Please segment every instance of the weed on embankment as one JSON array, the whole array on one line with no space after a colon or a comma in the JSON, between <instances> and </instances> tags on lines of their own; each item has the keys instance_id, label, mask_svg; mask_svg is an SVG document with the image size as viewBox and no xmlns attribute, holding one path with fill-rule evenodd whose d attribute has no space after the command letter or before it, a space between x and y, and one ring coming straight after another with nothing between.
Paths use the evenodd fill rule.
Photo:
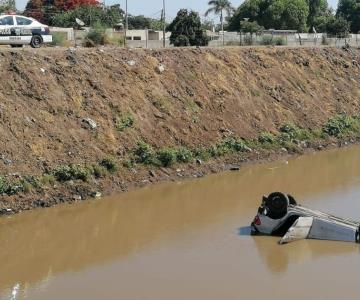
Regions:
<instances>
[{"instance_id":1,"label":"weed on embankment","mask_svg":"<svg viewBox=\"0 0 360 300\"><path fill-rule=\"evenodd\" d=\"M133 169L139 165L155 167L170 167L177 164L182 164L193 163L196 159L198 162L233 154L249 153L255 151L271 151L286 150L286 152L294 153L299 152L303 148L311 147L311 143L315 141L339 140L340 141L347 139L356 138L360 136L360 117L341 114L331 118L320 128L314 129L300 128L296 124L290 123L283 124L276 132L264 132L259 135L257 139L249 140L244 139L233 136L227 137L214 144L206 146L202 145L194 148L189 148L184 146L173 148L169 147L161 149L156 149L144 141L139 141L135 147L122 159L122 166L128 169ZM66 164L58 166L51 172L45 173L41 176L22 176L18 174L16 176L6 175L8 176L0 175L0 195L13 195L35 191L40 191L45 187L53 186L56 182L63 183L72 181L87 182L93 179L105 178L111 175L116 175L121 169L119 165L120 160L110 155L95 163L89 164ZM123 128L128 128L132 126L132 121L125 120Z\"/></svg>"}]
</instances>

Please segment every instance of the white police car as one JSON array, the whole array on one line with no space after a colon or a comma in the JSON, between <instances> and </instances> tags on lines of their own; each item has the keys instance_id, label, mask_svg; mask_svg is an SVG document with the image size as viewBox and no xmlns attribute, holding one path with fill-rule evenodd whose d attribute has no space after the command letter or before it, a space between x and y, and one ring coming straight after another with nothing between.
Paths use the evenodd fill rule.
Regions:
<instances>
[{"instance_id":1,"label":"white police car","mask_svg":"<svg viewBox=\"0 0 360 300\"><path fill-rule=\"evenodd\" d=\"M44 25L32 18L22 16L18 15L0 15L0 45L9 45L12 47L21 47L24 45L29 45L34 48L38 48L44 43L52 43L52 36L48 26Z\"/></svg>"}]
</instances>

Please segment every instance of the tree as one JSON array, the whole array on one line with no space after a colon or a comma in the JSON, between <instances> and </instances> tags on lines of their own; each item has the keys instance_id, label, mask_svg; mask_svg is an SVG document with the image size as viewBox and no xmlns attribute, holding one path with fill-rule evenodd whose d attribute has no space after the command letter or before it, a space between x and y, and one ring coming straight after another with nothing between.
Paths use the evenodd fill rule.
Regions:
<instances>
[{"instance_id":1,"label":"tree","mask_svg":"<svg viewBox=\"0 0 360 300\"><path fill-rule=\"evenodd\" d=\"M186 9L181 9L177 14L174 20L169 25L166 30L171 31L170 42L175 46L204 46L208 45L209 40L206 34L202 29L202 26L199 14L193 11L189 11Z\"/></svg>"},{"instance_id":2,"label":"tree","mask_svg":"<svg viewBox=\"0 0 360 300\"><path fill-rule=\"evenodd\" d=\"M71 10L77 7L84 6L99 6L99 4L100 4L98 0L53 0L53 4L56 9L62 12L65 11ZM47 2L47 0L44 1Z\"/></svg>"},{"instance_id":3,"label":"tree","mask_svg":"<svg viewBox=\"0 0 360 300\"><path fill-rule=\"evenodd\" d=\"M223 45L224 43L224 13L226 13L228 17L229 16L233 13L234 9L231 4L229 0L212 0L208 2L208 6L212 6L206 11L205 16L207 16L212 13L217 14L215 15L220 15L220 19L221 27L223 38Z\"/></svg>"},{"instance_id":4,"label":"tree","mask_svg":"<svg viewBox=\"0 0 360 300\"><path fill-rule=\"evenodd\" d=\"M130 30L135 29L145 29L162 30L163 28L163 24L161 20L154 19L143 16L144 15L134 16L130 15L128 19L129 24L129 28Z\"/></svg>"},{"instance_id":5,"label":"tree","mask_svg":"<svg viewBox=\"0 0 360 300\"><path fill-rule=\"evenodd\" d=\"M98 0L29 0L24 11L24 15L34 18L41 22L46 24L53 25L52 21L56 15L64 13L72 10L78 7L83 6L100 7Z\"/></svg>"},{"instance_id":6,"label":"tree","mask_svg":"<svg viewBox=\"0 0 360 300\"><path fill-rule=\"evenodd\" d=\"M360 0L339 0L339 2L337 12L337 16L340 16L346 20L351 23L350 28L351 32L356 33L360 32Z\"/></svg>"},{"instance_id":7,"label":"tree","mask_svg":"<svg viewBox=\"0 0 360 300\"><path fill-rule=\"evenodd\" d=\"M314 27L318 30L315 26L315 25L319 25L319 18L331 15L331 12L328 6L328 4L327 0L309 0L309 13L307 21L307 24L310 31L312 31L313 27Z\"/></svg>"},{"instance_id":8,"label":"tree","mask_svg":"<svg viewBox=\"0 0 360 300\"><path fill-rule=\"evenodd\" d=\"M99 6L81 6L77 7L72 10L58 14L53 18L52 23L54 26L65 27L71 27L76 28L80 26L76 22L76 18L80 19L84 22L86 26L95 26L112 27L119 23L123 20L124 12L120 7L120 5L114 5L105 8L105 9Z\"/></svg>"},{"instance_id":9,"label":"tree","mask_svg":"<svg viewBox=\"0 0 360 300\"><path fill-rule=\"evenodd\" d=\"M342 17L338 17L332 16L333 17L328 20L326 27L326 32L331 35L340 38L346 38L348 35L350 31L350 23Z\"/></svg>"},{"instance_id":10,"label":"tree","mask_svg":"<svg viewBox=\"0 0 360 300\"><path fill-rule=\"evenodd\" d=\"M13 0L0 0L0 13L3 13L9 11L16 11L15 1Z\"/></svg>"},{"instance_id":11,"label":"tree","mask_svg":"<svg viewBox=\"0 0 360 300\"><path fill-rule=\"evenodd\" d=\"M240 22L240 29L242 32L249 33L252 35L255 33L259 33L263 31L264 29L265 28L261 26L255 21L247 21L245 20Z\"/></svg>"},{"instance_id":12,"label":"tree","mask_svg":"<svg viewBox=\"0 0 360 300\"><path fill-rule=\"evenodd\" d=\"M246 0L237 10L229 22L229 30L239 30L241 21L247 18L251 21L257 21L258 24L268 29L291 29L301 31L306 30L307 21L309 13L309 5L308 0Z\"/></svg>"}]
</instances>

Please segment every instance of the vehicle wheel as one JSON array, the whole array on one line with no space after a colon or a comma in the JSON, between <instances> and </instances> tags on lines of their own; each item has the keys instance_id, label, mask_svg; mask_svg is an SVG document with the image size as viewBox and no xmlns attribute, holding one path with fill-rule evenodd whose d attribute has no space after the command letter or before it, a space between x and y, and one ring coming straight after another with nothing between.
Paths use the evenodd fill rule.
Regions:
<instances>
[{"instance_id":1,"label":"vehicle wheel","mask_svg":"<svg viewBox=\"0 0 360 300\"><path fill-rule=\"evenodd\" d=\"M42 44L43 41L41 36L39 35L34 35L31 40L30 44L32 48L39 48Z\"/></svg>"},{"instance_id":2,"label":"vehicle wheel","mask_svg":"<svg viewBox=\"0 0 360 300\"><path fill-rule=\"evenodd\" d=\"M294 197L288 194L287 196L289 200L289 204L292 205L296 206L297 204L297 203Z\"/></svg>"},{"instance_id":3,"label":"vehicle wheel","mask_svg":"<svg viewBox=\"0 0 360 300\"><path fill-rule=\"evenodd\" d=\"M11 48L20 48L24 46L22 45L14 44L9 46L13 47Z\"/></svg>"},{"instance_id":4,"label":"vehicle wheel","mask_svg":"<svg viewBox=\"0 0 360 300\"><path fill-rule=\"evenodd\" d=\"M267 209L267 216L273 219L280 219L286 215L288 206L289 204L289 197L284 194L279 192L275 192L275 193L270 194L267 198L265 202L265 206Z\"/></svg>"}]
</instances>

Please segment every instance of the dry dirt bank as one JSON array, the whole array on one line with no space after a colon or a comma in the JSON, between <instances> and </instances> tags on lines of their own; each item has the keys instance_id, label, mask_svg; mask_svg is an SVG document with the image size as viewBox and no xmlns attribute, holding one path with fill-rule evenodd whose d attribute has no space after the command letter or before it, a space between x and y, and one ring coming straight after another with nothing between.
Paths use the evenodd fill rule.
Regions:
<instances>
[{"instance_id":1,"label":"dry dirt bank","mask_svg":"<svg viewBox=\"0 0 360 300\"><path fill-rule=\"evenodd\" d=\"M329 117L339 113L360 114L360 49L306 48L262 48L250 49L229 48L224 49L177 49L152 51L148 50L96 49L88 50L45 49L12 51L0 50L0 174L5 178L21 178L25 176L41 176L45 173L51 173L57 166L69 164L94 164L109 156L113 156L120 167L118 171L99 179L92 178L88 183L70 181L64 184L56 182L10 196L6 195L0 196L0 210L10 208L14 211L40 206L47 206L66 201L72 201L74 195L80 195L84 198L97 191L105 193L125 190L137 183L167 179L177 176L176 169L185 169L184 174L189 175L202 171L223 169L224 159L217 159L200 166L195 163L164 169L157 169L149 175L149 168L142 167L128 168L121 166L138 141L142 140L156 148L185 146L191 148L210 145L217 142L227 135L232 135L246 139L256 139L261 132L276 132L283 123L292 122L303 128L320 128ZM227 161L264 158L275 153L247 153L240 157L228 157ZM96 123L96 128L92 128L85 119L90 119Z\"/></svg>"}]
</instances>

